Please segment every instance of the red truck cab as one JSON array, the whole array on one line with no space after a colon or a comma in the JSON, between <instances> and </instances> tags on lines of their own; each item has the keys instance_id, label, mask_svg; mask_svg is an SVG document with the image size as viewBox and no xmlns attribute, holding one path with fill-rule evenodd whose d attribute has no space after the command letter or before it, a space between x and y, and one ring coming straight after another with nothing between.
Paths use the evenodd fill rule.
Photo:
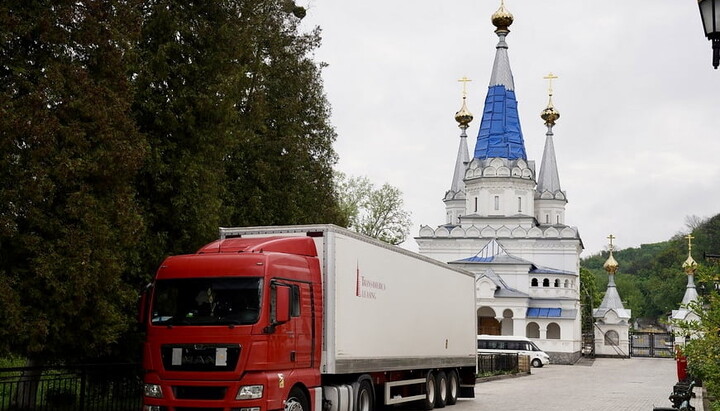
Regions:
<instances>
[{"instance_id":1,"label":"red truck cab","mask_svg":"<svg viewBox=\"0 0 720 411\"><path fill-rule=\"evenodd\" d=\"M267 237L263 238L229 238L210 243L195 254L169 257L162 263L147 293L142 314L147 333L144 349L143 364L145 372L144 411L205 410L261 411L283 409L287 402L295 401L306 411L316 400L314 387L320 386L320 365L322 325L322 290L320 266L314 241L308 237Z\"/></svg>"}]
</instances>

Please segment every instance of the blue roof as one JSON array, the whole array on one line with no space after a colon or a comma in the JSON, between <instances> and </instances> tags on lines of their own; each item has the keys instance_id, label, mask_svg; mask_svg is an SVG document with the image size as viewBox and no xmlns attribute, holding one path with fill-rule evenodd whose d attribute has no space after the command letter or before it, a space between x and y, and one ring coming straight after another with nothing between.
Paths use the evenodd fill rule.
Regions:
<instances>
[{"instance_id":1,"label":"blue roof","mask_svg":"<svg viewBox=\"0 0 720 411\"><path fill-rule=\"evenodd\" d=\"M479 159L492 158L523 159L527 160L518 112L516 99L514 91L507 89L505 85L495 85L489 87L486 99L482 118L474 153L474 157Z\"/></svg>"},{"instance_id":2,"label":"blue roof","mask_svg":"<svg viewBox=\"0 0 720 411\"><path fill-rule=\"evenodd\" d=\"M526 318L557 318L561 317L562 312L562 308L538 308L530 307L527 309Z\"/></svg>"}]
</instances>

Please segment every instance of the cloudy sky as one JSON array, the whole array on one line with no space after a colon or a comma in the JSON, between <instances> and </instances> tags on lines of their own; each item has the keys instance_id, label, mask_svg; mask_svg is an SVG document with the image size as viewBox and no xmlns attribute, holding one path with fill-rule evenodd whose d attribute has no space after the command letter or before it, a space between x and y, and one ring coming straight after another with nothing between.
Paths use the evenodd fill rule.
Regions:
<instances>
[{"instance_id":1,"label":"cloudy sky","mask_svg":"<svg viewBox=\"0 0 720 411\"><path fill-rule=\"evenodd\" d=\"M507 40L527 153L539 171L546 129L538 115L547 103L547 81L542 78L550 72L560 77L553 84L553 100L561 116L553 132L561 184L568 196L566 223L578 227L585 246L584 258L605 248L610 232L617 237L616 245L622 249L665 240L685 228L685 216L710 217L720 212L720 71L711 67L711 43L704 37L696 0L506 0L506 8L516 17ZM405 207L413 216L412 236L417 236L420 225L436 226L444 223L443 195L450 186L460 132L452 116L461 106L461 76L472 78L468 86L468 105L475 118L468 131L469 150L473 151L497 42L490 19L501 0L296 0L309 10L303 24L323 28L323 42L314 57L328 64L323 73L326 93L333 110L332 121L339 135L335 147L340 157L338 169L348 174L369 177L377 186L387 182L404 192ZM413 239L404 246L416 250Z\"/></svg>"}]
</instances>

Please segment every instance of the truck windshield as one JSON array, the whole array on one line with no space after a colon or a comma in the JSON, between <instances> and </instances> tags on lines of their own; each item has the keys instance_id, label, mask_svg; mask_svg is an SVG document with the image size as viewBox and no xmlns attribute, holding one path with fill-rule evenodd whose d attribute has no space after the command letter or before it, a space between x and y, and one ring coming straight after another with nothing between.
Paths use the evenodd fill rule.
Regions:
<instances>
[{"instance_id":1,"label":"truck windshield","mask_svg":"<svg viewBox=\"0 0 720 411\"><path fill-rule=\"evenodd\" d=\"M154 298L152 310L152 325L243 325L256 323L259 317L260 300L262 283L261 278L249 277L219 277L217 278L191 278L158 280L155 285Z\"/></svg>"}]
</instances>

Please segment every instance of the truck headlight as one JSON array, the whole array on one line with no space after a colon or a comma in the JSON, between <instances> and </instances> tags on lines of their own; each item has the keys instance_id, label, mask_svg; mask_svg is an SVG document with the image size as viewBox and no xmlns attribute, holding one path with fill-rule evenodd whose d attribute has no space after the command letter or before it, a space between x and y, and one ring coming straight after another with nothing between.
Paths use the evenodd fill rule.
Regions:
<instances>
[{"instance_id":1,"label":"truck headlight","mask_svg":"<svg viewBox=\"0 0 720 411\"><path fill-rule=\"evenodd\" d=\"M148 383L144 384L144 396L152 398L163 398L163 395L161 386L157 384L146 384Z\"/></svg>"},{"instance_id":2,"label":"truck headlight","mask_svg":"<svg viewBox=\"0 0 720 411\"><path fill-rule=\"evenodd\" d=\"M247 386L242 386L238 391L236 398L238 400L257 399L262 398L263 394L263 385L249 385Z\"/></svg>"}]
</instances>

